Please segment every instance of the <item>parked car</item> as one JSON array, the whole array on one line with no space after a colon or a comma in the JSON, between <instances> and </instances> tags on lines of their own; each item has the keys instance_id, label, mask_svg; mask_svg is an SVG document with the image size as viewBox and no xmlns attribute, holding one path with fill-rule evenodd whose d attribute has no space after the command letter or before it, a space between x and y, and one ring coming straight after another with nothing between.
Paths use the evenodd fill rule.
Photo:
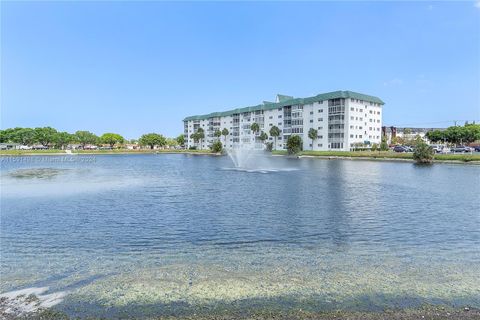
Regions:
<instances>
[{"instance_id":1,"label":"parked car","mask_svg":"<svg viewBox=\"0 0 480 320\"><path fill-rule=\"evenodd\" d=\"M480 152L480 144L479 146L475 146L474 149L475 152Z\"/></svg>"},{"instance_id":2,"label":"parked car","mask_svg":"<svg viewBox=\"0 0 480 320\"><path fill-rule=\"evenodd\" d=\"M408 152L407 150L408 150L406 147L398 145L399 146L395 146L393 149L394 153L395 152L401 153Z\"/></svg>"},{"instance_id":3,"label":"parked car","mask_svg":"<svg viewBox=\"0 0 480 320\"><path fill-rule=\"evenodd\" d=\"M30 150L33 148L30 146L22 145L18 147L18 149L23 150Z\"/></svg>"},{"instance_id":4,"label":"parked car","mask_svg":"<svg viewBox=\"0 0 480 320\"><path fill-rule=\"evenodd\" d=\"M464 146L457 146L455 147L454 147L450 150L454 153L467 153L472 152L472 149L470 147Z\"/></svg>"},{"instance_id":5,"label":"parked car","mask_svg":"<svg viewBox=\"0 0 480 320\"><path fill-rule=\"evenodd\" d=\"M434 151L436 153L443 153L444 147L443 145L430 145L430 146Z\"/></svg>"},{"instance_id":6,"label":"parked car","mask_svg":"<svg viewBox=\"0 0 480 320\"><path fill-rule=\"evenodd\" d=\"M45 150L49 148L47 146L39 145L35 145L31 147L33 148L31 149L36 150Z\"/></svg>"}]
</instances>

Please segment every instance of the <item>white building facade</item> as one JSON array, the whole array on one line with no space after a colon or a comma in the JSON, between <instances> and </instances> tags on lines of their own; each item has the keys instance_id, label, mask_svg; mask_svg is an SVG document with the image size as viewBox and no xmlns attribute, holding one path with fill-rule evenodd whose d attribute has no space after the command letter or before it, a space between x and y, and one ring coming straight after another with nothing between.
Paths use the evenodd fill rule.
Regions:
<instances>
[{"instance_id":1,"label":"white building facade","mask_svg":"<svg viewBox=\"0 0 480 320\"><path fill-rule=\"evenodd\" d=\"M206 149L219 138L225 148L233 148L237 145L258 142L259 135L264 131L268 136L267 142L274 142L275 138L270 136L270 129L274 126L278 127L281 133L276 139L276 145L273 149L282 150L286 149L286 142L290 136L297 135L302 138L304 150L312 150L325 151L329 150L348 151L357 144L371 145L380 143L382 134L382 108L384 103L380 98L350 91L336 91L305 98L297 98L278 94L275 102L265 101L259 105L203 115L188 117L184 119L184 131L187 147L194 147ZM191 135L200 128L204 129L205 138L195 142ZM230 134L218 138L213 135L217 130L222 131L225 127ZM311 127L317 130L317 137L313 141L307 136ZM250 128L253 123L257 123L261 131L254 134Z\"/></svg>"}]
</instances>

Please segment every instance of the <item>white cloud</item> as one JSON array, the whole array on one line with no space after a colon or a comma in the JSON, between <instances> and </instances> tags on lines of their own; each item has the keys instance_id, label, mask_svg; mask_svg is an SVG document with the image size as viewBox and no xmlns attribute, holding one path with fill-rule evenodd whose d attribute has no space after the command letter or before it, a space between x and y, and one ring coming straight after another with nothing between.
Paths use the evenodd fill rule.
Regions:
<instances>
[{"instance_id":1,"label":"white cloud","mask_svg":"<svg viewBox=\"0 0 480 320\"><path fill-rule=\"evenodd\" d=\"M398 78L393 78L393 79L386 81L382 84L385 86L399 86L403 84L403 80Z\"/></svg>"}]
</instances>

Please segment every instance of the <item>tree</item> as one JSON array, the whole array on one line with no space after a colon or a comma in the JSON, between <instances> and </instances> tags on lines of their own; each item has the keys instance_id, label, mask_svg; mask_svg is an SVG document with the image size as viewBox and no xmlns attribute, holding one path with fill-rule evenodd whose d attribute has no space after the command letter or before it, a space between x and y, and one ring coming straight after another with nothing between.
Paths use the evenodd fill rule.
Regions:
<instances>
[{"instance_id":1,"label":"tree","mask_svg":"<svg viewBox=\"0 0 480 320\"><path fill-rule=\"evenodd\" d=\"M218 153L222 152L223 148L222 143L218 140L212 143L211 148L212 152L217 153Z\"/></svg>"},{"instance_id":2,"label":"tree","mask_svg":"<svg viewBox=\"0 0 480 320\"><path fill-rule=\"evenodd\" d=\"M415 150L413 154L413 159L418 163L431 163L433 160L434 154L434 150L427 144L423 141L420 142L416 144Z\"/></svg>"},{"instance_id":3,"label":"tree","mask_svg":"<svg viewBox=\"0 0 480 320\"><path fill-rule=\"evenodd\" d=\"M254 135L260 131L260 127L259 127L258 123L255 123L254 121L250 127L250 128ZM257 137L254 137L254 142L256 138Z\"/></svg>"},{"instance_id":4,"label":"tree","mask_svg":"<svg viewBox=\"0 0 480 320\"><path fill-rule=\"evenodd\" d=\"M294 154L298 154L302 149L302 140L300 136L296 135L292 135L288 138L287 143L287 152L292 155Z\"/></svg>"},{"instance_id":5,"label":"tree","mask_svg":"<svg viewBox=\"0 0 480 320\"><path fill-rule=\"evenodd\" d=\"M156 146L162 147L166 145L166 139L162 135L155 133L148 133L150 134L145 134L140 137L139 141L140 145L147 146L149 146L151 150L152 149Z\"/></svg>"},{"instance_id":6,"label":"tree","mask_svg":"<svg viewBox=\"0 0 480 320\"><path fill-rule=\"evenodd\" d=\"M79 144L81 144L83 148L84 146L88 144L93 144L97 143L98 139L98 137L94 134L88 131L76 131L75 133L75 137Z\"/></svg>"},{"instance_id":7,"label":"tree","mask_svg":"<svg viewBox=\"0 0 480 320\"><path fill-rule=\"evenodd\" d=\"M184 134L180 134L176 139L176 140L178 144L179 145L183 147L185 144L185 136Z\"/></svg>"},{"instance_id":8,"label":"tree","mask_svg":"<svg viewBox=\"0 0 480 320\"><path fill-rule=\"evenodd\" d=\"M439 130L431 130L433 131L428 131L426 134L426 138L430 141L435 143L439 142L443 142L445 139L446 138L444 132Z\"/></svg>"},{"instance_id":9,"label":"tree","mask_svg":"<svg viewBox=\"0 0 480 320\"><path fill-rule=\"evenodd\" d=\"M214 133L214 135L217 139L218 141L219 139L220 138L222 134L220 130L217 129Z\"/></svg>"},{"instance_id":10,"label":"tree","mask_svg":"<svg viewBox=\"0 0 480 320\"><path fill-rule=\"evenodd\" d=\"M17 140L17 136L16 135L18 131L23 129L24 128L17 127L15 128L9 128L4 130L0 130L0 141L1 143L12 142L17 142L14 140Z\"/></svg>"},{"instance_id":11,"label":"tree","mask_svg":"<svg viewBox=\"0 0 480 320\"><path fill-rule=\"evenodd\" d=\"M39 127L34 129L34 131L35 141L45 146L49 145L50 143L54 142L55 135L57 134L57 130L53 128L49 127L45 127L41 128Z\"/></svg>"},{"instance_id":12,"label":"tree","mask_svg":"<svg viewBox=\"0 0 480 320\"><path fill-rule=\"evenodd\" d=\"M229 134L229 130L226 128L224 128L221 133L222 133L222 134L224 137L225 147L227 143L226 141L227 137Z\"/></svg>"},{"instance_id":13,"label":"tree","mask_svg":"<svg viewBox=\"0 0 480 320\"><path fill-rule=\"evenodd\" d=\"M474 124L466 124L464 128L465 132L464 137L464 142L465 140L468 144L469 143L480 140L480 125L476 124L472 123Z\"/></svg>"},{"instance_id":14,"label":"tree","mask_svg":"<svg viewBox=\"0 0 480 320\"><path fill-rule=\"evenodd\" d=\"M194 133L189 136L194 140L194 143L198 143L200 139L198 133Z\"/></svg>"},{"instance_id":15,"label":"tree","mask_svg":"<svg viewBox=\"0 0 480 320\"><path fill-rule=\"evenodd\" d=\"M268 138L268 137L267 133L266 133L262 131L258 138L259 138L260 142L261 140L263 144Z\"/></svg>"},{"instance_id":16,"label":"tree","mask_svg":"<svg viewBox=\"0 0 480 320\"><path fill-rule=\"evenodd\" d=\"M274 138L274 148L276 151L276 145L277 137L280 136L281 132L279 128L276 126L272 126L270 129L269 134L270 132L270 136Z\"/></svg>"},{"instance_id":17,"label":"tree","mask_svg":"<svg viewBox=\"0 0 480 320\"><path fill-rule=\"evenodd\" d=\"M318 137L318 131L316 129L312 128L310 128L308 132L308 136L312 141L312 151L313 149L314 139L315 141Z\"/></svg>"},{"instance_id":18,"label":"tree","mask_svg":"<svg viewBox=\"0 0 480 320\"><path fill-rule=\"evenodd\" d=\"M371 147L371 151L377 151L378 147L378 144L374 143L373 143Z\"/></svg>"},{"instance_id":19,"label":"tree","mask_svg":"<svg viewBox=\"0 0 480 320\"><path fill-rule=\"evenodd\" d=\"M123 143L125 140L121 135L114 133L105 133L100 137L100 141L105 144L109 144L112 149L114 145L118 143L119 144Z\"/></svg>"},{"instance_id":20,"label":"tree","mask_svg":"<svg viewBox=\"0 0 480 320\"><path fill-rule=\"evenodd\" d=\"M385 136L383 136L380 144L380 151L388 151L389 149L389 147L387 141L387 137Z\"/></svg>"},{"instance_id":21,"label":"tree","mask_svg":"<svg viewBox=\"0 0 480 320\"><path fill-rule=\"evenodd\" d=\"M199 141L200 141L200 149L202 149L202 144L203 140L205 137L204 129L202 128L198 128L196 133Z\"/></svg>"},{"instance_id":22,"label":"tree","mask_svg":"<svg viewBox=\"0 0 480 320\"><path fill-rule=\"evenodd\" d=\"M177 140L173 138L166 138L166 145L170 148L177 146L178 144Z\"/></svg>"},{"instance_id":23,"label":"tree","mask_svg":"<svg viewBox=\"0 0 480 320\"><path fill-rule=\"evenodd\" d=\"M75 139L73 135L67 132L57 132L57 133L54 138L54 143L56 147L57 148L61 149L65 149L67 145L73 141Z\"/></svg>"},{"instance_id":24,"label":"tree","mask_svg":"<svg viewBox=\"0 0 480 320\"><path fill-rule=\"evenodd\" d=\"M18 143L22 145L31 145L36 141L35 138L35 132L33 129L29 128L16 128L11 134L10 140L13 142Z\"/></svg>"}]
</instances>

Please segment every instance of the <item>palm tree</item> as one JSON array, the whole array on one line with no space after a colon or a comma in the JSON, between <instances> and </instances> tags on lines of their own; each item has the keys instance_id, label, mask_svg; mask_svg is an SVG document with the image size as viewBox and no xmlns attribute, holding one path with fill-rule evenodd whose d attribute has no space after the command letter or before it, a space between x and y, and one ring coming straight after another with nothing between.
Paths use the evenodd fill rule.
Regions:
<instances>
[{"instance_id":1,"label":"palm tree","mask_svg":"<svg viewBox=\"0 0 480 320\"><path fill-rule=\"evenodd\" d=\"M250 128L254 135L254 143L256 139L255 134L259 132L260 131L260 127L259 127L258 123L256 123L254 122L251 126Z\"/></svg>"},{"instance_id":2,"label":"palm tree","mask_svg":"<svg viewBox=\"0 0 480 320\"><path fill-rule=\"evenodd\" d=\"M269 138L268 137L267 133L266 133L262 131L258 138L259 138L260 142L261 140L264 145L265 141Z\"/></svg>"},{"instance_id":3,"label":"palm tree","mask_svg":"<svg viewBox=\"0 0 480 320\"><path fill-rule=\"evenodd\" d=\"M221 131L217 129L214 133L214 135L217 139L218 141L221 135Z\"/></svg>"},{"instance_id":4,"label":"palm tree","mask_svg":"<svg viewBox=\"0 0 480 320\"><path fill-rule=\"evenodd\" d=\"M199 137L198 133L194 133L189 136L194 140L194 143L198 143L199 141Z\"/></svg>"},{"instance_id":5,"label":"palm tree","mask_svg":"<svg viewBox=\"0 0 480 320\"><path fill-rule=\"evenodd\" d=\"M200 149L202 149L202 143L205 136L204 131L204 129L202 128L198 128L196 134L198 138L199 141L200 139Z\"/></svg>"},{"instance_id":6,"label":"palm tree","mask_svg":"<svg viewBox=\"0 0 480 320\"><path fill-rule=\"evenodd\" d=\"M276 126L272 126L270 129L269 134L270 132L270 136L274 138L274 148L276 151L276 141L278 136L280 136L280 129Z\"/></svg>"},{"instance_id":7,"label":"palm tree","mask_svg":"<svg viewBox=\"0 0 480 320\"><path fill-rule=\"evenodd\" d=\"M315 141L318 137L318 131L316 129L312 128L310 128L308 132L308 136L312 141L312 151L313 149L314 139Z\"/></svg>"},{"instance_id":8,"label":"palm tree","mask_svg":"<svg viewBox=\"0 0 480 320\"><path fill-rule=\"evenodd\" d=\"M225 147L226 145L226 139L229 134L229 132L227 128L224 128L221 133L224 137L225 139Z\"/></svg>"}]
</instances>

